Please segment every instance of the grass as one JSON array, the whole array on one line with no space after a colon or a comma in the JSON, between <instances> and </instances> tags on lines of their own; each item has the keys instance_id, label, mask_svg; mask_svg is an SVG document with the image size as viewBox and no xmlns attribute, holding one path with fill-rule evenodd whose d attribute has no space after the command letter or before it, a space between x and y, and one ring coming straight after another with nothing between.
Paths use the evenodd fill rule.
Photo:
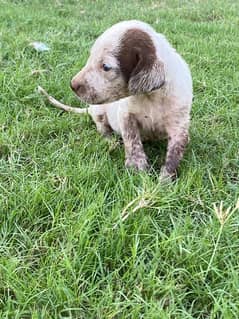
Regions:
<instances>
[{"instance_id":1,"label":"grass","mask_svg":"<svg viewBox=\"0 0 239 319\"><path fill-rule=\"evenodd\" d=\"M235 209L239 194L239 155L238 151L239 131L239 70L238 40L239 36L238 2L226 0L202 1L121 1L117 0L81 1L36 1L14 1L0 0L0 9L0 182L0 318L38 319L59 318L109 319L124 318L164 319L169 318L181 319L194 318L227 319L238 318L239 308L239 211ZM180 167L180 177L173 185L163 186L158 183L158 172L164 158L165 146L155 144L145 146L156 171L150 175L129 172L124 169L124 152L122 146L111 145L99 136L89 118L60 112L46 104L34 89L40 84L53 95L69 104L77 103L69 88L69 79L85 64L92 42L104 30L118 21L132 18L146 21L165 34L190 65L194 81L194 102L192 111L191 142ZM37 53L28 46L31 41L43 41L52 48L49 52ZM47 70L38 74L31 74L35 70Z\"/></svg>"}]
</instances>

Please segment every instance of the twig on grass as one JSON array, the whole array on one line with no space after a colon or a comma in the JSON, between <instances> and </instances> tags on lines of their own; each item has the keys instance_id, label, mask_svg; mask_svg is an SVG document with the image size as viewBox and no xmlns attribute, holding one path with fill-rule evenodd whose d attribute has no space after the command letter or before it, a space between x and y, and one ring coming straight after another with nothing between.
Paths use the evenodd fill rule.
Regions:
<instances>
[{"instance_id":1,"label":"twig on grass","mask_svg":"<svg viewBox=\"0 0 239 319\"><path fill-rule=\"evenodd\" d=\"M68 112L78 113L79 114L84 113L88 113L88 108L83 108L83 109L75 107L70 106L62 103L57 100L53 97L48 94L41 86L38 86L38 92L45 96L49 102L49 103L58 108Z\"/></svg>"}]
</instances>

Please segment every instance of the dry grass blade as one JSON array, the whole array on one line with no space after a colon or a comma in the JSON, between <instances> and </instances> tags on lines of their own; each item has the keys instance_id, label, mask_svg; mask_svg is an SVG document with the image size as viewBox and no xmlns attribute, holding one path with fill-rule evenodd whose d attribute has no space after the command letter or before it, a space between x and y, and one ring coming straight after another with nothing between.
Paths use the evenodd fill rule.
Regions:
<instances>
[{"instance_id":1,"label":"dry grass blade","mask_svg":"<svg viewBox=\"0 0 239 319\"><path fill-rule=\"evenodd\" d=\"M139 200L138 204L133 208L131 212L134 213L140 209L149 206L149 203L151 203L143 198L140 199L136 198L128 204L127 205L123 210L121 214L121 220L122 222L126 220L130 215L131 213L127 210L138 200ZM119 223L118 221L113 227L112 229L116 229L118 227Z\"/></svg>"},{"instance_id":2,"label":"dry grass blade","mask_svg":"<svg viewBox=\"0 0 239 319\"><path fill-rule=\"evenodd\" d=\"M205 274L204 280L206 279L208 274L210 270L216 253L219 243L225 223L229 220L233 213L235 213L236 210L239 209L239 198L234 208L232 210L230 205L225 211L223 208L223 202L221 201L219 206L218 208L214 202L214 206L213 204L215 214L217 217L220 223L220 227L215 245Z\"/></svg>"},{"instance_id":3,"label":"dry grass blade","mask_svg":"<svg viewBox=\"0 0 239 319\"><path fill-rule=\"evenodd\" d=\"M232 210L231 206L224 210L223 206L223 202L221 201L219 206L218 208L214 202L213 206L214 208L214 212L219 221L221 225L224 225L226 222L237 209L239 209L239 199L238 199L236 204L234 208Z\"/></svg>"},{"instance_id":4,"label":"dry grass blade","mask_svg":"<svg viewBox=\"0 0 239 319\"><path fill-rule=\"evenodd\" d=\"M36 70L32 70L30 74L30 75L34 76L37 75L41 75L41 74L49 72L49 70L47 69L34 69Z\"/></svg>"},{"instance_id":5,"label":"dry grass blade","mask_svg":"<svg viewBox=\"0 0 239 319\"><path fill-rule=\"evenodd\" d=\"M132 213L134 213L142 208L149 207L152 203L153 193L157 190L155 189L154 191L149 194L150 193L146 193L138 197L137 197L127 204L123 210L120 217L121 217L120 219L122 222L126 220L130 215ZM112 229L116 229L118 226L120 222L116 222L112 228ZM135 204L136 204L134 208L132 210L131 207ZM131 208L131 212L129 211Z\"/></svg>"}]
</instances>

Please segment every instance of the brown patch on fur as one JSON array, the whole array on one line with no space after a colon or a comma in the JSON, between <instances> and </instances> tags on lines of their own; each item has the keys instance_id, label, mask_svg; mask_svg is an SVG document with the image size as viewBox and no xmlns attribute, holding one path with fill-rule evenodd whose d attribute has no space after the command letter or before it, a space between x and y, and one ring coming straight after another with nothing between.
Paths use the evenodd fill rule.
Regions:
<instances>
[{"instance_id":1,"label":"brown patch on fur","mask_svg":"<svg viewBox=\"0 0 239 319\"><path fill-rule=\"evenodd\" d=\"M101 123L104 122L105 118L105 115L103 114L98 115L96 117L96 121Z\"/></svg>"},{"instance_id":2,"label":"brown patch on fur","mask_svg":"<svg viewBox=\"0 0 239 319\"><path fill-rule=\"evenodd\" d=\"M97 127L98 132L100 132L103 136L108 137L112 134L113 131L110 125L109 124L108 119L106 114L104 113L105 114L100 114L96 116L95 122Z\"/></svg>"},{"instance_id":3,"label":"brown patch on fur","mask_svg":"<svg viewBox=\"0 0 239 319\"><path fill-rule=\"evenodd\" d=\"M128 167L132 167L138 170L144 170L148 168L147 157L144 151L142 142L140 136L139 128L138 127L137 122L133 114L128 114L123 120L122 137L124 142L126 157L125 165Z\"/></svg>"},{"instance_id":4,"label":"brown patch on fur","mask_svg":"<svg viewBox=\"0 0 239 319\"><path fill-rule=\"evenodd\" d=\"M165 79L163 64L158 59L156 54L156 50L153 42L151 38L145 31L136 28L126 31L120 42L119 50L116 55L116 56L119 61L120 68L123 76L125 80L128 85L129 92L133 94L151 92L152 90L159 89L164 83L164 77Z\"/></svg>"}]
</instances>

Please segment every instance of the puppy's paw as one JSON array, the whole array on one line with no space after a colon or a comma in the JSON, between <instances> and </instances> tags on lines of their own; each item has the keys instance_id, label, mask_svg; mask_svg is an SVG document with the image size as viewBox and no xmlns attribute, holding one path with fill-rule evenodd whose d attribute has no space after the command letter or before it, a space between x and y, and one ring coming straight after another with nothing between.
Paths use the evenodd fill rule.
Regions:
<instances>
[{"instance_id":1,"label":"puppy's paw","mask_svg":"<svg viewBox=\"0 0 239 319\"><path fill-rule=\"evenodd\" d=\"M160 172L160 174L159 179L161 183L166 184L170 183L175 179L176 175L174 172L174 174L170 174L167 169L166 166L162 166Z\"/></svg>"},{"instance_id":2,"label":"puppy's paw","mask_svg":"<svg viewBox=\"0 0 239 319\"><path fill-rule=\"evenodd\" d=\"M145 155L141 155L136 157L134 156L127 158L125 162L125 166L128 168L133 168L139 171L144 171L148 169L149 167L148 160L147 162L147 157Z\"/></svg>"}]
</instances>

